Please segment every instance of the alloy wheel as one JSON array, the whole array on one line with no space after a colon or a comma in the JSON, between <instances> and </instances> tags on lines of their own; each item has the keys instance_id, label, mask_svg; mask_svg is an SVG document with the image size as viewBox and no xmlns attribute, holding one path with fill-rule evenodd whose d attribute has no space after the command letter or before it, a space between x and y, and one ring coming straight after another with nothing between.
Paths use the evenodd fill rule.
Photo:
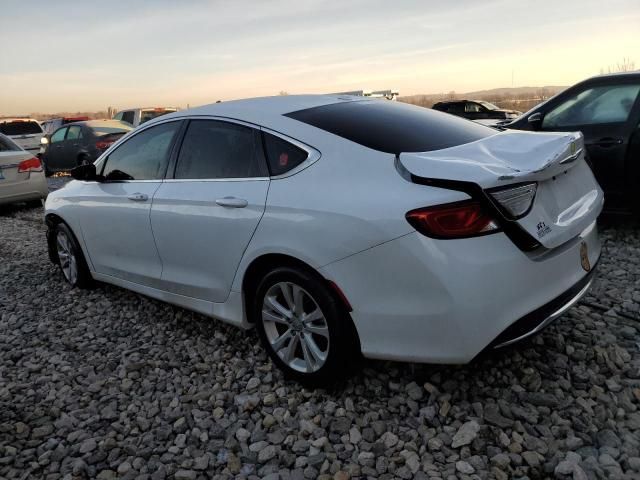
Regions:
<instances>
[{"instance_id":1,"label":"alloy wheel","mask_svg":"<svg viewBox=\"0 0 640 480\"><path fill-rule=\"evenodd\" d=\"M305 373L312 373L318 371L325 363L329 352L330 342L328 322L318 304L310 294L297 284L290 282L279 282L270 287L264 297L262 308L262 319L268 343L273 350L285 364L294 370Z\"/></svg>"},{"instance_id":2,"label":"alloy wheel","mask_svg":"<svg viewBox=\"0 0 640 480\"><path fill-rule=\"evenodd\" d=\"M63 232L59 231L56 236L57 252L62 272L68 282L72 285L76 283L78 274L77 261L72 248L72 244L67 235Z\"/></svg>"}]
</instances>

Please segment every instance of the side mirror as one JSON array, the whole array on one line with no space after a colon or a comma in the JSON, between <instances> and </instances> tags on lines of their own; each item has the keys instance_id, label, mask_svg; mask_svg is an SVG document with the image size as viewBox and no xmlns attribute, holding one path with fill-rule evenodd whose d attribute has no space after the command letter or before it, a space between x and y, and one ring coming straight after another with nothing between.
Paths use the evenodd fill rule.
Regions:
<instances>
[{"instance_id":1,"label":"side mirror","mask_svg":"<svg viewBox=\"0 0 640 480\"><path fill-rule=\"evenodd\" d=\"M541 128L542 122L542 113L540 112L536 112L528 117L527 120L528 124L531 125L532 129L534 130L538 130Z\"/></svg>"},{"instance_id":2,"label":"side mirror","mask_svg":"<svg viewBox=\"0 0 640 480\"><path fill-rule=\"evenodd\" d=\"M77 180L88 181L96 181L98 180L95 166L92 162L88 164L83 164L76 167L71 170L70 173L72 177Z\"/></svg>"}]
</instances>

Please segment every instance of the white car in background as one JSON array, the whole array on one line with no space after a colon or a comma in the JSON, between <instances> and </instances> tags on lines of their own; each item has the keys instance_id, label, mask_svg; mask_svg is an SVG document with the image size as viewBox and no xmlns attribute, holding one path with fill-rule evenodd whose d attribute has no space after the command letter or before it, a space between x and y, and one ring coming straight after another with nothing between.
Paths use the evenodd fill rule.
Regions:
<instances>
[{"instance_id":1,"label":"white car in background","mask_svg":"<svg viewBox=\"0 0 640 480\"><path fill-rule=\"evenodd\" d=\"M5 135L0 134L0 204L19 202L26 202L41 206L42 199L46 198L48 193L47 183L41 162L31 153L24 150Z\"/></svg>"},{"instance_id":2,"label":"white car in background","mask_svg":"<svg viewBox=\"0 0 640 480\"><path fill-rule=\"evenodd\" d=\"M41 140L46 134L37 120L30 118L0 118L0 133L5 135L10 138L19 146L25 150L36 155L40 152Z\"/></svg>"},{"instance_id":3,"label":"white car in background","mask_svg":"<svg viewBox=\"0 0 640 480\"><path fill-rule=\"evenodd\" d=\"M112 119L123 121L132 125L134 128L148 121L163 115L176 112L179 110L173 107L146 107L142 108L136 108L119 111Z\"/></svg>"},{"instance_id":4,"label":"white car in background","mask_svg":"<svg viewBox=\"0 0 640 480\"><path fill-rule=\"evenodd\" d=\"M244 328L256 326L266 350L277 365L295 379L314 384L330 384L346 372L356 356L417 362L467 363L488 346L504 346L540 331L577 301L588 289L601 249L595 222L603 204L603 194L585 160L581 133L500 132L448 114L406 104L344 96L285 96L220 103L156 118L114 144L95 163L75 168L73 182L48 196L45 214L50 255L70 284L81 287L96 279L185 307Z\"/></svg>"}]
</instances>

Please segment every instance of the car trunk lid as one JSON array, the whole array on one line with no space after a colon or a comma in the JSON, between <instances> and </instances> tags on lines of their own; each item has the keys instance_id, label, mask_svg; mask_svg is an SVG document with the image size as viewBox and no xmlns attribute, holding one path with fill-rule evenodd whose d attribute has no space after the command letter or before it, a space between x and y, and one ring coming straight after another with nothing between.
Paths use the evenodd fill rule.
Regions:
<instances>
[{"instance_id":1,"label":"car trunk lid","mask_svg":"<svg viewBox=\"0 0 640 480\"><path fill-rule=\"evenodd\" d=\"M24 172L18 173L18 167L21 162L28 159L33 158L33 154L21 150L19 151L0 151L0 186L29 179L29 172Z\"/></svg>"},{"instance_id":2,"label":"car trunk lid","mask_svg":"<svg viewBox=\"0 0 640 480\"><path fill-rule=\"evenodd\" d=\"M595 220L603 206L603 194L584 158L584 143L582 135L578 132L549 133L509 132L500 133L474 142L436 151L417 153L401 153L398 160L410 174L418 178L449 181L449 187L456 189L456 183L477 185L491 202L498 207L499 201L490 193L500 189L535 183L536 192L530 210L520 218L510 218L503 213L502 221L515 222L531 236L546 248L554 248L577 236Z\"/></svg>"}]
</instances>

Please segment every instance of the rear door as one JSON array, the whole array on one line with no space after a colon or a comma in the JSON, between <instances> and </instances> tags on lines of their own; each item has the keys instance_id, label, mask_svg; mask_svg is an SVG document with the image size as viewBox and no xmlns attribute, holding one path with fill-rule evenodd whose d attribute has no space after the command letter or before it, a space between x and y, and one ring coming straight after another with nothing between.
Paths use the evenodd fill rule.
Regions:
<instances>
[{"instance_id":1,"label":"rear door","mask_svg":"<svg viewBox=\"0 0 640 480\"><path fill-rule=\"evenodd\" d=\"M581 131L584 136L588 157L593 167L596 177L605 191L615 194L623 191L625 180L625 159L629 146L629 141L638 119L636 104L640 90L640 82L633 82L582 86L546 113L542 121L542 130L551 131Z\"/></svg>"},{"instance_id":2,"label":"rear door","mask_svg":"<svg viewBox=\"0 0 640 480\"><path fill-rule=\"evenodd\" d=\"M152 126L137 133L121 144L97 165L98 171L105 179L100 182L86 182L82 198L76 199L87 208L77 209L83 235L91 261L97 273L111 276L143 285L157 287L161 275L162 267L151 229L150 214L152 200L164 177L175 140L181 125L180 120Z\"/></svg>"},{"instance_id":3,"label":"rear door","mask_svg":"<svg viewBox=\"0 0 640 480\"><path fill-rule=\"evenodd\" d=\"M213 302L224 302L228 297L234 276L243 254L264 212L269 181L260 134L258 130L240 123L210 119L198 119L189 121L177 159L173 178L165 180L155 194L151 211L151 223L163 267L162 276L163 288L173 293Z\"/></svg>"}]
</instances>

